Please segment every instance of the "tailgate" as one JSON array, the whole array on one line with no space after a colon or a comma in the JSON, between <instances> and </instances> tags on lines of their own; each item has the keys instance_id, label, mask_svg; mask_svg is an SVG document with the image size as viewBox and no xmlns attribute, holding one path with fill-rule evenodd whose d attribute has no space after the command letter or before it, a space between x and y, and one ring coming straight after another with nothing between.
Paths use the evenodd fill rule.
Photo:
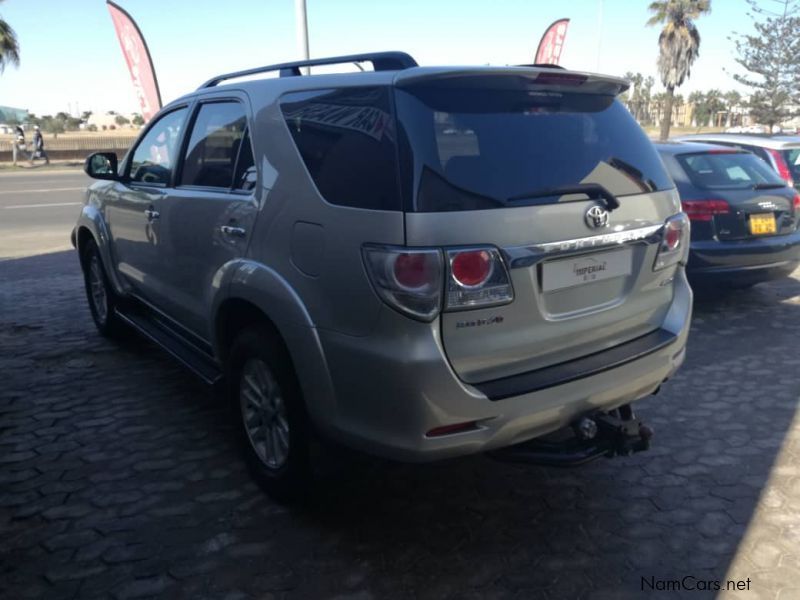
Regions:
<instances>
[{"instance_id":1,"label":"tailgate","mask_svg":"<svg viewBox=\"0 0 800 600\"><path fill-rule=\"evenodd\" d=\"M514 300L501 306L446 311L441 315L442 341L452 367L464 381L474 383L515 375L602 351L658 330L672 301L674 266L655 272L653 267L664 220L681 210L673 184L648 138L613 94L598 93L597 80L584 79L568 72L528 73L464 73L405 81L394 93L399 127L400 173L405 195L407 245L445 247L494 246L501 251L513 288Z\"/></svg>"},{"instance_id":2,"label":"tailgate","mask_svg":"<svg viewBox=\"0 0 800 600\"><path fill-rule=\"evenodd\" d=\"M583 221L583 215L596 201L573 202L536 207L454 213L410 213L406 215L408 245L464 246L493 244L502 250L514 289L514 301L507 305L482 309L443 313L441 320L443 346L453 368L464 381L475 383L538 369L608 349L659 329L672 299L672 268L656 272L652 269L664 220L676 211L673 192L663 192L620 199L621 207L613 212L606 232L592 235Z\"/></svg>"}]
</instances>

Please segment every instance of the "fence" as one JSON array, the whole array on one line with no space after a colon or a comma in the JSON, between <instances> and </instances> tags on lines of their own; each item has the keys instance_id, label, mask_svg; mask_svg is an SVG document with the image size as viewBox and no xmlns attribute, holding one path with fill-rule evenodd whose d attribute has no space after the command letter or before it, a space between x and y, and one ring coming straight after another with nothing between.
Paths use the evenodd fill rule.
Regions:
<instances>
[{"instance_id":1,"label":"fence","mask_svg":"<svg viewBox=\"0 0 800 600\"><path fill-rule=\"evenodd\" d=\"M66 136L55 138L45 137L45 150L51 159L82 159L94 152L115 152L120 156L125 153L136 138L132 136L89 135L73 136ZM12 148L13 138L0 139L0 162L10 162L12 158ZM27 152L32 151L32 140L27 138Z\"/></svg>"}]
</instances>

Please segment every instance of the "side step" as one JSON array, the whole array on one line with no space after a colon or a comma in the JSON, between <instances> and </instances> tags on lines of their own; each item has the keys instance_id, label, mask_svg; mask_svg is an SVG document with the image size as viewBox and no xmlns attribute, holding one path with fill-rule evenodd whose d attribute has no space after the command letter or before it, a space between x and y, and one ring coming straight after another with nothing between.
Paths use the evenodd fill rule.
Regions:
<instances>
[{"instance_id":1,"label":"side step","mask_svg":"<svg viewBox=\"0 0 800 600\"><path fill-rule=\"evenodd\" d=\"M581 417L572 424L571 428L565 429L543 439L536 439L490 452L489 456L499 461L558 467L573 467L582 465L602 457L626 456L649 449L653 431L635 417L629 405L625 405L609 413L595 412Z\"/></svg>"},{"instance_id":2,"label":"side step","mask_svg":"<svg viewBox=\"0 0 800 600\"><path fill-rule=\"evenodd\" d=\"M209 385L216 385L222 380L222 372L214 359L179 333L160 320L148 317L144 311L116 309L116 315L129 326L160 347L175 358Z\"/></svg>"}]
</instances>

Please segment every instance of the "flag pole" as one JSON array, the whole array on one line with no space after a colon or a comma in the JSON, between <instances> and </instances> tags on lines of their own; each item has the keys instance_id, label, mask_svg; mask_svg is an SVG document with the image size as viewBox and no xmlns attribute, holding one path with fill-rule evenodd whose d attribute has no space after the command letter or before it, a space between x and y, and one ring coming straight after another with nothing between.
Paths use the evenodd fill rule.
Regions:
<instances>
[{"instance_id":1,"label":"flag pole","mask_svg":"<svg viewBox=\"0 0 800 600\"><path fill-rule=\"evenodd\" d=\"M309 60L310 56L309 51L309 45L307 21L307 17L306 0L295 0L296 28L297 44L299 53L302 60ZM304 74L308 75L310 70L306 66L303 70Z\"/></svg>"},{"instance_id":2,"label":"flag pole","mask_svg":"<svg viewBox=\"0 0 800 600\"><path fill-rule=\"evenodd\" d=\"M603 16L603 0L598 0L597 39L596 69L595 67L596 72L600 72L601 51L602 45L602 38Z\"/></svg>"}]
</instances>

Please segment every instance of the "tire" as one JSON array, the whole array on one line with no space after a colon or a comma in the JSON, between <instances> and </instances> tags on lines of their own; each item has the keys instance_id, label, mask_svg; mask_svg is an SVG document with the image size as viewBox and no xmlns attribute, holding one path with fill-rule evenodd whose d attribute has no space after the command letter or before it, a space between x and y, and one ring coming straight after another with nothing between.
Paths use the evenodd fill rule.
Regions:
<instances>
[{"instance_id":1,"label":"tire","mask_svg":"<svg viewBox=\"0 0 800 600\"><path fill-rule=\"evenodd\" d=\"M100 334L107 338L114 339L124 338L128 332L124 324L118 317L115 311L120 302L119 298L110 286L99 250L94 240L89 240L83 250L81 260L88 303L93 320Z\"/></svg>"},{"instance_id":2,"label":"tire","mask_svg":"<svg viewBox=\"0 0 800 600\"><path fill-rule=\"evenodd\" d=\"M310 456L311 430L299 386L287 352L280 342L266 327L255 326L244 330L237 336L231 348L226 372L229 399L246 461L254 479L276 501L287 504L308 500L313 480Z\"/></svg>"}]
</instances>

